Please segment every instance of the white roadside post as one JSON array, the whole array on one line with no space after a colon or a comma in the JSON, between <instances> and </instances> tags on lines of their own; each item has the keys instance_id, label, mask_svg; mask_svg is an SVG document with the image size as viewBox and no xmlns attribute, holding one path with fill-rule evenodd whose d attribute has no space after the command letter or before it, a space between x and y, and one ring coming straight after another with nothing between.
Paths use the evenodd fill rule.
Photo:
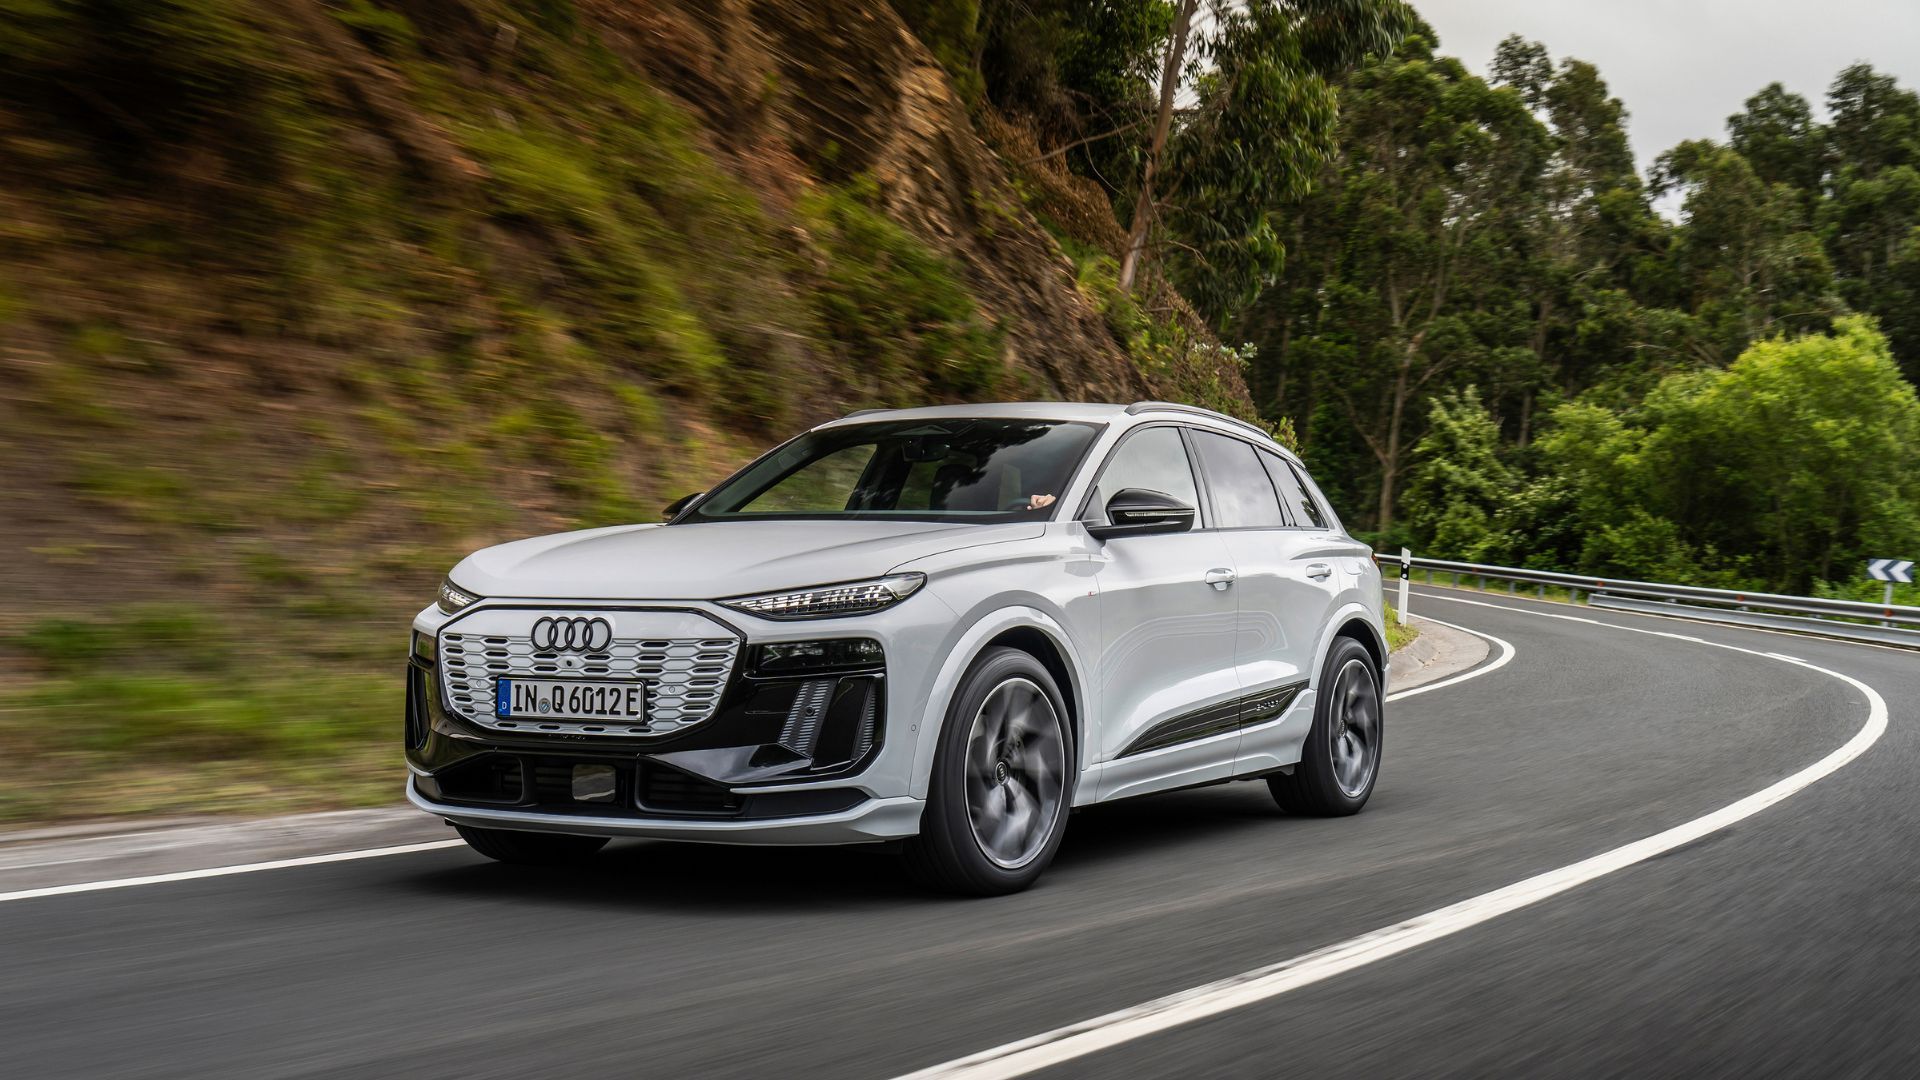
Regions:
<instances>
[{"instance_id":1,"label":"white roadside post","mask_svg":"<svg viewBox=\"0 0 1920 1080\"><path fill-rule=\"evenodd\" d=\"M1410 550L1403 547L1400 552L1399 592L1396 613L1396 621L1403 624L1407 621L1410 583L1411 557Z\"/></svg>"},{"instance_id":2,"label":"white roadside post","mask_svg":"<svg viewBox=\"0 0 1920 1080\"><path fill-rule=\"evenodd\" d=\"M1868 574L1870 578L1884 582L1883 608L1891 609L1893 602L1894 588L1896 583L1904 584L1913 582L1914 560L1886 559L1869 559L1868 564ZM1890 615L1883 624L1890 627L1894 625Z\"/></svg>"}]
</instances>

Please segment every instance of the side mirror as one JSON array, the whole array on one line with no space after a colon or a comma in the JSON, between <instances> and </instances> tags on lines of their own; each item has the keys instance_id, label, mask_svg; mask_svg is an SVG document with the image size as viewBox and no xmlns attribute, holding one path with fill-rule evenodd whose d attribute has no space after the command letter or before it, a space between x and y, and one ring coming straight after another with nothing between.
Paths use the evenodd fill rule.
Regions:
<instances>
[{"instance_id":1,"label":"side mirror","mask_svg":"<svg viewBox=\"0 0 1920 1080\"><path fill-rule=\"evenodd\" d=\"M684 496L668 505L662 512L663 521L671 521L703 495L706 492L696 492Z\"/></svg>"},{"instance_id":2,"label":"side mirror","mask_svg":"<svg viewBox=\"0 0 1920 1080\"><path fill-rule=\"evenodd\" d=\"M1106 504L1107 523L1087 523L1088 532L1097 539L1104 541L1115 537L1188 531L1194 525L1196 510L1167 494L1144 489L1128 488L1115 493Z\"/></svg>"}]
</instances>

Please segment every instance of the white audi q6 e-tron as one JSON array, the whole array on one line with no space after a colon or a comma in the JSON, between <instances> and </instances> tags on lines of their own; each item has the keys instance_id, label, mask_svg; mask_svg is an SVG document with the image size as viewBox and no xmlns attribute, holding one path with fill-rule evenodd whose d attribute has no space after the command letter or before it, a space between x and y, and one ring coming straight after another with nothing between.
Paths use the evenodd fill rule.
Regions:
<instances>
[{"instance_id":1,"label":"white audi q6 e-tron","mask_svg":"<svg viewBox=\"0 0 1920 1080\"><path fill-rule=\"evenodd\" d=\"M511 542L466 557L413 625L405 728L412 803L448 821L480 853L514 863L585 858L615 836L752 844L894 843L918 876L952 890L999 894L1028 886L1056 854L1071 808L1212 782L1264 779L1282 808L1307 815L1350 815L1365 804L1379 774L1387 661L1380 576L1367 547L1349 537L1299 460L1253 426L1195 407L1145 401L1132 405L1033 403L862 412L815 428L765 454L712 490L674 503L664 523L595 529Z\"/></svg>"}]
</instances>

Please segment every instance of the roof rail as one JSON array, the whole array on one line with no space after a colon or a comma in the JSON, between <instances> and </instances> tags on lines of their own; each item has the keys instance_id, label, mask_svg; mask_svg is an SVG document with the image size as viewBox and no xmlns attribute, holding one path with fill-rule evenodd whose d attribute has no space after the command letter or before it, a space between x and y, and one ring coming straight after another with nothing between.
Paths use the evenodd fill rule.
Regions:
<instances>
[{"instance_id":1,"label":"roof rail","mask_svg":"<svg viewBox=\"0 0 1920 1080\"><path fill-rule=\"evenodd\" d=\"M884 408L863 408L845 414L839 419L848 419L860 416L890 411L894 411Z\"/></svg>"},{"instance_id":2,"label":"roof rail","mask_svg":"<svg viewBox=\"0 0 1920 1080\"><path fill-rule=\"evenodd\" d=\"M1256 433L1262 437L1271 440L1271 434L1253 423L1212 410L1187 404L1159 401L1138 401L1126 407L1126 414L1137 415L1144 412L1169 411L1197 415L1223 421Z\"/></svg>"}]
</instances>

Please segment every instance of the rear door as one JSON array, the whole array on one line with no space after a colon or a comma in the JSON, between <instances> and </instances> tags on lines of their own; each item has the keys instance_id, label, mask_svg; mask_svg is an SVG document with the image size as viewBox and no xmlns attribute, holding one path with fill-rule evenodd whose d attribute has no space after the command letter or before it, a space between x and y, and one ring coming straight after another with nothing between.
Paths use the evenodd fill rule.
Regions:
<instances>
[{"instance_id":1,"label":"rear door","mask_svg":"<svg viewBox=\"0 0 1920 1080\"><path fill-rule=\"evenodd\" d=\"M1289 517L1290 527L1275 538L1273 549L1284 563L1290 607L1282 611L1279 621L1298 646L1288 651L1294 674L1284 676L1289 685L1300 685L1319 677L1312 665L1344 593L1354 585L1357 566L1364 565L1370 551L1346 535L1297 462L1265 450L1258 454ZM1288 697L1289 710L1269 720L1250 715L1242 736L1237 774L1261 772L1298 761L1311 718L1312 695L1304 693Z\"/></svg>"},{"instance_id":2,"label":"rear door","mask_svg":"<svg viewBox=\"0 0 1920 1080\"><path fill-rule=\"evenodd\" d=\"M1099 706L1089 734L1094 760L1104 762L1100 798L1111 798L1229 776L1238 751L1232 722L1209 728L1209 710L1232 712L1240 688L1234 662L1236 599L1220 582L1232 576L1232 563L1220 534L1204 529L1204 515L1189 532L1110 538L1100 545L1094 566L1100 598ZM1180 426L1159 423L1130 431L1105 463L1080 517L1104 522L1106 501L1116 492L1129 487L1157 491L1196 507L1201 505L1198 483Z\"/></svg>"},{"instance_id":3,"label":"rear door","mask_svg":"<svg viewBox=\"0 0 1920 1080\"><path fill-rule=\"evenodd\" d=\"M1304 726L1284 722L1290 714L1298 715L1320 640L1334 607L1340 583L1329 533L1293 499L1286 460L1245 440L1219 433L1195 431L1194 436L1216 523L1235 563L1237 577L1232 589L1238 599L1235 642L1236 667L1243 697L1238 772L1247 772L1249 759L1264 759L1304 738Z\"/></svg>"}]
</instances>

